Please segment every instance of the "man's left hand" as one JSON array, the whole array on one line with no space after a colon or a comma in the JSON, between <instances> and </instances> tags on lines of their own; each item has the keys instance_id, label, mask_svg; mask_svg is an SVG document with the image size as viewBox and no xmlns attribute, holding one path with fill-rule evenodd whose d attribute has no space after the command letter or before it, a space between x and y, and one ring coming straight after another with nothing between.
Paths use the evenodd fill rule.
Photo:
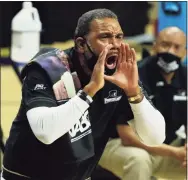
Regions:
<instances>
[{"instance_id":1,"label":"man's left hand","mask_svg":"<svg viewBox=\"0 0 188 180\"><path fill-rule=\"evenodd\" d=\"M185 168L187 168L187 156L186 154L183 160L182 166ZM185 144L184 146L186 153L187 151L187 144Z\"/></svg>"},{"instance_id":2,"label":"man's left hand","mask_svg":"<svg viewBox=\"0 0 188 180\"><path fill-rule=\"evenodd\" d=\"M134 49L132 47L131 50L128 44L126 44L122 43L120 49L118 57L118 61L116 71L112 76L109 76L105 75L105 79L115 84L124 90L127 95L127 96L131 97L132 96L136 96L140 91L138 84L138 69L136 59L136 54Z\"/></svg>"}]
</instances>

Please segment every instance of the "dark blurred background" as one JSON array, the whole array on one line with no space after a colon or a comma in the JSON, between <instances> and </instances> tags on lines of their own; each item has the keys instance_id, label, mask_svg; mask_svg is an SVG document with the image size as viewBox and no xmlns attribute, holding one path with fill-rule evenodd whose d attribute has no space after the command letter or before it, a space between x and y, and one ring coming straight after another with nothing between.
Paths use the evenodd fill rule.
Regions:
<instances>
[{"instance_id":1,"label":"dark blurred background","mask_svg":"<svg viewBox=\"0 0 188 180\"><path fill-rule=\"evenodd\" d=\"M33 1L33 6L38 9L40 18L42 23L43 30L41 36L41 44L50 44L55 41L59 41L59 42L68 40L73 37L75 26L76 28L76 23L80 15L84 13L89 10L97 8L107 8L113 11L118 15L120 23L124 32L126 36L132 36L144 33L146 24L148 24L149 20L148 15L148 11L151 6L148 2L118 2L96 1L83 1L79 2L77 1L57 2ZM0 2L0 46L5 47L10 46L11 30L11 23L12 19L18 12L22 7L22 1L12 2L4 1L6 2Z\"/></svg>"}]
</instances>

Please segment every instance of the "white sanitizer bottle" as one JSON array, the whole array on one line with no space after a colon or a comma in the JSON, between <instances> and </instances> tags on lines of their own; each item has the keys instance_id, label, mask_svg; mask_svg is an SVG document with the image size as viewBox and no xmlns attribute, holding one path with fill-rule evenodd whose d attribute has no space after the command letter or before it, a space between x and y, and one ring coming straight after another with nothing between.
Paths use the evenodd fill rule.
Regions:
<instances>
[{"instance_id":1,"label":"white sanitizer bottle","mask_svg":"<svg viewBox=\"0 0 188 180\"><path fill-rule=\"evenodd\" d=\"M39 17L38 10L32 6L32 2L23 2L23 6L21 10L16 14L12 21L11 28L12 32L11 41L11 51L10 56L13 62L14 61L20 68L20 66L22 67L31 60L32 57L39 51L40 47L40 35L42 27L42 25Z\"/></svg>"}]
</instances>

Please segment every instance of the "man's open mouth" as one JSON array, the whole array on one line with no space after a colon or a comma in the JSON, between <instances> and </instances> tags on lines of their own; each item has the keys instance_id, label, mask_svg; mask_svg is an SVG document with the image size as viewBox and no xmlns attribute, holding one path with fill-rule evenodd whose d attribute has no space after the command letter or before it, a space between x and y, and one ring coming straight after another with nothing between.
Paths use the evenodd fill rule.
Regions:
<instances>
[{"instance_id":1,"label":"man's open mouth","mask_svg":"<svg viewBox=\"0 0 188 180\"><path fill-rule=\"evenodd\" d=\"M116 67L117 63L118 55L112 55L108 57L107 58L105 64L108 69L114 69Z\"/></svg>"}]
</instances>

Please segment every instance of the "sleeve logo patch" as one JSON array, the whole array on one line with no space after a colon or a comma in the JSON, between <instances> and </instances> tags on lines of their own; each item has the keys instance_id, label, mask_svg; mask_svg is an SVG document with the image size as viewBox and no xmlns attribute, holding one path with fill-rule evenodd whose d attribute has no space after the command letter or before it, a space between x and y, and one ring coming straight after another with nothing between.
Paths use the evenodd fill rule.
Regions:
<instances>
[{"instance_id":1,"label":"sleeve logo patch","mask_svg":"<svg viewBox=\"0 0 188 180\"><path fill-rule=\"evenodd\" d=\"M36 87L35 85L34 90L45 90L47 88L43 85L45 84L36 84Z\"/></svg>"}]
</instances>

